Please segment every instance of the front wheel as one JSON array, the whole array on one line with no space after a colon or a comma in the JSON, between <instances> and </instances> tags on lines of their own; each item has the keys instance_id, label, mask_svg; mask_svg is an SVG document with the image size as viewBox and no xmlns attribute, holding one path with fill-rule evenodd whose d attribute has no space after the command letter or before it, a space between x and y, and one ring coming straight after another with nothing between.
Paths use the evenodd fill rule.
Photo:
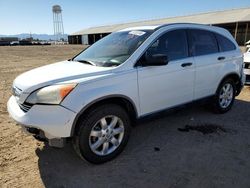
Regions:
<instances>
[{"instance_id":1,"label":"front wheel","mask_svg":"<svg viewBox=\"0 0 250 188\"><path fill-rule=\"evenodd\" d=\"M128 141L129 136L130 132L130 121L129 117L124 109L118 105L112 104L107 104L98 107L90 111L85 117L80 120L80 127L79 132L74 138L74 147L79 155L84 158L89 162L97 164L106 162L116 157L120 153L121 153Z\"/></svg>"},{"instance_id":2,"label":"front wheel","mask_svg":"<svg viewBox=\"0 0 250 188\"><path fill-rule=\"evenodd\" d=\"M217 113L224 113L230 110L234 102L235 98L236 88L235 83L232 79L228 79L224 81L223 81L218 88L216 94L214 98L213 107L214 105L214 111Z\"/></svg>"}]
</instances>

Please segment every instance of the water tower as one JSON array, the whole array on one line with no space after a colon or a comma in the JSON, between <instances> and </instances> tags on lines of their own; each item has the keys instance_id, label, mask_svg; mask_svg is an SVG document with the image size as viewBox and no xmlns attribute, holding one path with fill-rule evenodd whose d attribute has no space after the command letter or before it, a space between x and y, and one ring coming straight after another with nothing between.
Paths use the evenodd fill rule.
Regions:
<instances>
[{"instance_id":1,"label":"water tower","mask_svg":"<svg viewBox=\"0 0 250 188\"><path fill-rule=\"evenodd\" d=\"M63 22L62 17L62 10L60 6L59 5L55 5L52 7L53 15L53 21L54 31L54 35L56 40L59 41L63 38L64 32Z\"/></svg>"}]
</instances>

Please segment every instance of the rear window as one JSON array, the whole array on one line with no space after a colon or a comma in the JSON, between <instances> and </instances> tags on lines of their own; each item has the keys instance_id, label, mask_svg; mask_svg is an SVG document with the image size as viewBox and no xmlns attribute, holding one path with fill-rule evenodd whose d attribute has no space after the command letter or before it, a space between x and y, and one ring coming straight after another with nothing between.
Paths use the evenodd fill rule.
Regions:
<instances>
[{"instance_id":1,"label":"rear window","mask_svg":"<svg viewBox=\"0 0 250 188\"><path fill-rule=\"evenodd\" d=\"M236 49L236 47L233 42L230 41L230 40L223 36L218 34L216 34L216 37L219 45L220 51L224 52L227 51L231 51Z\"/></svg>"},{"instance_id":2,"label":"rear window","mask_svg":"<svg viewBox=\"0 0 250 188\"><path fill-rule=\"evenodd\" d=\"M216 53L219 51L216 39L214 34L211 32L205 30L201 30L191 29L193 30L189 30L190 46L190 50L192 55L196 56L205 55L209 54Z\"/></svg>"}]
</instances>

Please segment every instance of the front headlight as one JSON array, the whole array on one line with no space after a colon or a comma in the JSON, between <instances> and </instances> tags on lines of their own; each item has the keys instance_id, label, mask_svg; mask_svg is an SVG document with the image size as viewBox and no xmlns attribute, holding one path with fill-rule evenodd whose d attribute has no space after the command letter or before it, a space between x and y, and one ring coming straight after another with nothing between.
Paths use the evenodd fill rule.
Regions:
<instances>
[{"instance_id":1,"label":"front headlight","mask_svg":"<svg viewBox=\"0 0 250 188\"><path fill-rule=\"evenodd\" d=\"M29 96L26 100L27 103L34 104L60 104L63 99L75 88L76 84L67 84L63 85L53 85L42 88L30 94Z\"/></svg>"}]
</instances>

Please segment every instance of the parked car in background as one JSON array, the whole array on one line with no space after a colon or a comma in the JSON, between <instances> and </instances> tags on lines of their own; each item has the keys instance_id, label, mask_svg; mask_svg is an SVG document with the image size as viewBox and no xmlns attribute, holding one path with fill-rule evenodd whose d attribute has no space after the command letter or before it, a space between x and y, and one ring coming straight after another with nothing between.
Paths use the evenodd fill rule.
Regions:
<instances>
[{"instance_id":1,"label":"parked car in background","mask_svg":"<svg viewBox=\"0 0 250 188\"><path fill-rule=\"evenodd\" d=\"M247 49L249 49L250 47L250 40L245 43Z\"/></svg>"},{"instance_id":2,"label":"parked car in background","mask_svg":"<svg viewBox=\"0 0 250 188\"><path fill-rule=\"evenodd\" d=\"M243 56L236 42L229 32L222 28L195 24L168 24L159 26L146 26L126 29L110 34L97 42L70 60L49 65L26 72L16 78L13 84L13 94L8 102L8 111L11 117L19 123L24 129L33 134L35 138L48 140L50 146L62 146L67 138L71 138L78 155L91 163L102 163L112 159L121 153L128 141L132 124L135 120L157 112L202 99L208 98L214 111L218 113L224 113L230 110L234 102L235 96L241 92L245 79L243 71Z\"/></svg>"},{"instance_id":3,"label":"parked car in background","mask_svg":"<svg viewBox=\"0 0 250 188\"><path fill-rule=\"evenodd\" d=\"M15 46L20 45L19 41L14 41L10 42L11 47L12 46Z\"/></svg>"},{"instance_id":4,"label":"parked car in background","mask_svg":"<svg viewBox=\"0 0 250 188\"><path fill-rule=\"evenodd\" d=\"M246 76L246 82L244 83L249 84L250 84L250 49L249 47L246 53L244 53L244 72Z\"/></svg>"}]
</instances>

